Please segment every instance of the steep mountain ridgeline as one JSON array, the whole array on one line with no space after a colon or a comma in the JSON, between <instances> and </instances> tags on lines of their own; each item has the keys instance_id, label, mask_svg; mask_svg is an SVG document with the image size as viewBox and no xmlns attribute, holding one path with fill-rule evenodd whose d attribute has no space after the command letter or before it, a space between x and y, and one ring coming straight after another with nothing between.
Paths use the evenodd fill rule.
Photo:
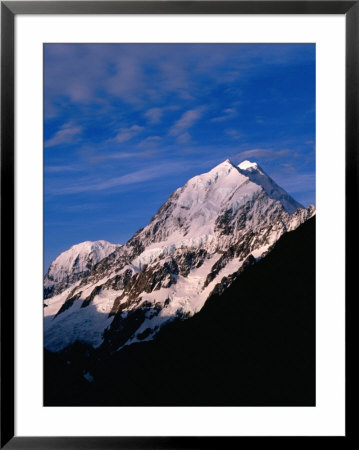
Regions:
<instances>
[{"instance_id":1,"label":"steep mountain ridgeline","mask_svg":"<svg viewBox=\"0 0 359 450\"><path fill-rule=\"evenodd\" d=\"M315 214L314 206L304 208L275 183L257 164L246 161L237 167L227 160L207 173L192 178L182 187L176 190L162 206L147 226L140 230L123 246L117 248L94 265L86 276L69 285L57 295L49 295L45 302L45 347L52 351L59 351L77 340L96 348L101 346L111 352L130 344L153 339L163 325L177 318L186 318L201 310L207 299L214 293L223 293L243 271L268 253L283 234L296 228ZM54 284L53 293L59 292Z\"/></svg>"}]
</instances>

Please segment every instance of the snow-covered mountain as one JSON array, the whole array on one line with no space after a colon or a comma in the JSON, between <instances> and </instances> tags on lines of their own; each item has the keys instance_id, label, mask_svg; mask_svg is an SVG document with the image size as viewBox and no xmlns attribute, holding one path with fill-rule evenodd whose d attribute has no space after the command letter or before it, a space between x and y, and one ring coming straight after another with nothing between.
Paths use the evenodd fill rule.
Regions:
<instances>
[{"instance_id":1,"label":"snow-covered mountain","mask_svg":"<svg viewBox=\"0 0 359 450\"><path fill-rule=\"evenodd\" d=\"M77 341L114 351L132 343L154 338L160 327L176 318L181 319L197 313L213 293L222 293L246 267L265 255L283 234L294 229L315 214L315 207L304 208L270 178L258 164L245 161L238 166L227 160L208 172L190 179L184 186L176 190L162 206L146 227L138 231L124 246L115 248L113 252L93 266L87 276L67 284L67 288L59 293L55 282L53 290L45 301L45 347L53 351L58 351ZM71 268L66 272L65 263L64 270L71 278Z\"/></svg>"},{"instance_id":2,"label":"snow-covered mountain","mask_svg":"<svg viewBox=\"0 0 359 450\"><path fill-rule=\"evenodd\" d=\"M51 264L47 273L44 279L44 297L47 298L60 293L75 282L88 275L95 265L101 260L109 255L117 248L121 247L121 245L112 244L103 240L98 241L86 241L73 246L59 255Z\"/></svg>"}]
</instances>

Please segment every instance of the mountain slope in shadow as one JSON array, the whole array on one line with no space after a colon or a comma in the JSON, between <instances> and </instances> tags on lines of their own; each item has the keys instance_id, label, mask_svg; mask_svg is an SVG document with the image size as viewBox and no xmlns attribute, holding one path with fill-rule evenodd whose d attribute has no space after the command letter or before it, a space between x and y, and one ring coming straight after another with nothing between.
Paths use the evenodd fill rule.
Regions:
<instances>
[{"instance_id":1,"label":"mountain slope in shadow","mask_svg":"<svg viewBox=\"0 0 359 450\"><path fill-rule=\"evenodd\" d=\"M293 232L285 234L267 256L244 272L222 295L211 297L199 313L187 320L175 323L163 328L154 341L131 345L108 357L98 351L93 353L79 344L61 355L45 352L45 378L44 391L45 405L122 406L315 406L315 218L311 218ZM91 383L83 377L83 370L90 374Z\"/></svg>"}]
</instances>

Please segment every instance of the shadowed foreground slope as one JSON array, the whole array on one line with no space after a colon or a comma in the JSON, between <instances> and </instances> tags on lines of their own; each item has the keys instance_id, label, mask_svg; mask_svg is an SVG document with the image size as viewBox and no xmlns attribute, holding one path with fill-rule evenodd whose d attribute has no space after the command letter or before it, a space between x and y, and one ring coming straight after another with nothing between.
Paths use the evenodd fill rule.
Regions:
<instances>
[{"instance_id":1,"label":"shadowed foreground slope","mask_svg":"<svg viewBox=\"0 0 359 450\"><path fill-rule=\"evenodd\" d=\"M285 234L279 241L272 252L261 261L248 269L220 296L211 297L198 314L187 320L165 327L154 341L131 345L108 358L98 352L92 352L80 345L74 346L70 354L65 352L59 356L45 351L45 405L126 406L315 406L315 217L292 232ZM95 381L89 383L80 375L84 368L90 372Z\"/></svg>"}]
</instances>

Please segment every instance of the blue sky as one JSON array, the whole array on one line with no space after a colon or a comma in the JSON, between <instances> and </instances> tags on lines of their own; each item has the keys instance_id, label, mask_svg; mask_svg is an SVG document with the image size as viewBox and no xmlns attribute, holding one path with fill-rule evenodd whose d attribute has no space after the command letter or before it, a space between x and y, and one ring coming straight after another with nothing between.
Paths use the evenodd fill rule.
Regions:
<instances>
[{"instance_id":1,"label":"blue sky","mask_svg":"<svg viewBox=\"0 0 359 450\"><path fill-rule=\"evenodd\" d=\"M315 203L315 45L307 44L188 44L45 44L44 49L44 195L45 271L56 255L80 241L104 239L116 243L124 243L140 228L145 226L168 196L191 177L207 171L227 158L237 164L245 159L258 162L271 177L305 206Z\"/></svg>"}]
</instances>

